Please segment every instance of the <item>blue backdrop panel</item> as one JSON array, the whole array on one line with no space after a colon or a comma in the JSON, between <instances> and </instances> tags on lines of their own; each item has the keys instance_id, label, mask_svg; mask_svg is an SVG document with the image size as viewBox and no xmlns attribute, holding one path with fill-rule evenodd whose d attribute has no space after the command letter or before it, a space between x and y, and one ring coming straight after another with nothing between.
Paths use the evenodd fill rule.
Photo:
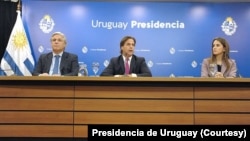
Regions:
<instances>
[{"instance_id":1,"label":"blue backdrop panel","mask_svg":"<svg viewBox=\"0 0 250 141\"><path fill-rule=\"evenodd\" d=\"M230 52L231 58L235 59L239 69L239 73L244 77L250 77L250 66L248 60L250 60L250 48L248 47L250 43L250 3L205 3L150 2L102 2L80 1L57 1L23 0L23 8L22 17L34 54L36 61L41 53L45 53L51 51L50 38L53 32L60 31L66 35L68 43L66 49L69 52L77 54L80 62L84 62L87 65L89 76L94 74L91 67L92 62L96 61L100 63L100 69L98 75L107 65L111 57L119 55L120 48L119 45L121 38L126 35L134 36L137 40L135 51L136 55L145 57L148 65L155 77L200 77L202 59L211 56L211 43L214 38L219 36L225 38L229 41L231 48Z\"/></svg>"}]
</instances>

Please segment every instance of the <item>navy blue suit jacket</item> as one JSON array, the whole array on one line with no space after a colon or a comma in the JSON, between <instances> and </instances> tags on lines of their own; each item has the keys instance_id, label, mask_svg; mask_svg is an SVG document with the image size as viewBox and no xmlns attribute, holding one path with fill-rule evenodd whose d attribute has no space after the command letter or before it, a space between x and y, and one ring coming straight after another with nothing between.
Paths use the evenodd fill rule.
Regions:
<instances>
[{"instance_id":1,"label":"navy blue suit jacket","mask_svg":"<svg viewBox=\"0 0 250 141\"><path fill-rule=\"evenodd\" d=\"M78 57L77 55L66 52L63 52L60 65L60 69L61 75L66 76L77 76L79 71ZM44 54L42 54L39 58L38 62L33 72L33 76L38 76L40 74L45 73L49 73L52 61L53 54L51 51L50 53Z\"/></svg>"},{"instance_id":2,"label":"navy blue suit jacket","mask_svg":"<svg viewBox=\"0 0 250 141\"><path fill-rule=\"evenodd\" d=\"M111 58L111 59L108 66L106 67L100 75L101 76L109 76L120 75L124 75L125 71L124 61L122 55L119 55L121 56ZM132 58L130 65L130 74L132 73L137 74L138 78L140 76L145 76L152 77L151 71L150 70L147 65L144 57L139 57L135 55L133 55Z\"/></svg>"}]
</instances>

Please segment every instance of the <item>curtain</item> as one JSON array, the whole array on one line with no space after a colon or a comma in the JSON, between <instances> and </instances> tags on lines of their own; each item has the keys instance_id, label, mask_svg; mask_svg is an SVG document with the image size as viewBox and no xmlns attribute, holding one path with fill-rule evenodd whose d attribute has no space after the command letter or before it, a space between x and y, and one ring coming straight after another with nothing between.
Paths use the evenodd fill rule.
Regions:
<instances>
[{"instance_id":1,"label":"curtain","mask_svg":"<svg viewBox=\"0 0 250 141\"><path fill-rule=\"evenodd\" d=\"M11 32L16 20L17 14L16 9L17 11L17 6L18 2L0 1L0 59L2 59L4 53L7 46L7 45Z\"/></svg>"}]
</instances>

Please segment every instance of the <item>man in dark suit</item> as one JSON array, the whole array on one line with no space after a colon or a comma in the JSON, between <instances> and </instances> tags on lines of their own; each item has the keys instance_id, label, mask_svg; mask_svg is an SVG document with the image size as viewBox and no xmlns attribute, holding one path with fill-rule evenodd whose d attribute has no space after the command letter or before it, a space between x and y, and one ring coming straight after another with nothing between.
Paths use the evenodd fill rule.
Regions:
<instances>
[{"instance_id":1,"label":"man in dark suit","mask_svg":"<svg viewBox=\"0 0 250 141\"><path fill-rule=\"evenodd\" d=\"M56 32L52 34L51 40L52 52L46 54L42 54L39 58L38 62L33 72L33 75L36 76L76 76L78 75L79 67L78 60L78 56L74 54L70 53L64 51L67 43L66 38L64 34L60 32Z\"/></svg>"},{"instance_id":2,"label":"man in dark suit","mask_svg":"<svg viewBox=\"0 0 250 141\"><path fill-rule=\"evenodd\" d=\"M144 57L141 57L134 55L134 51L136 42L136 38L130 36L126 36L121 40L120 45L120 53L122 54L117 57L112 57L109 63L109 64L103 71L100 75L101 76L113 76L118 77L122 76L137 77L152 77L151 71L150 70L147 65ZM128 70L126 73L126 68L128 68Z\"/></svg>"}]
</instances>

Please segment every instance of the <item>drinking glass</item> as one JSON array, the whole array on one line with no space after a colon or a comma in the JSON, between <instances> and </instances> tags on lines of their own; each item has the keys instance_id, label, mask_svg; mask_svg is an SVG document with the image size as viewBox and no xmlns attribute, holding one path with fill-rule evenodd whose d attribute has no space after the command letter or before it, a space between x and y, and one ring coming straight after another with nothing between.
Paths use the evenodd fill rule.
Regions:
<instances>
[{"instance_id":1,"label":"drinking glass","mask_svg":"<svg viewBox=\"0 0 250 141\"><path fill-rule=\"evenodd\" d=\"M79 62L79 71L78 76L88 76L88 74L87 65L83 62Z\"/></svg>"},{"instance_id":2,"label":"drinking glass","mask_svg":"<svg viewBox=\"0 0 250 141\"><path fill-rule=\"evenodd\" d=\"M92 69L95 75L96 77L99 70L99 63L97 62L93 62L92 65Z\"/></svg>"},{"instance_id":3,"label":"drinking glass","mask_svg":"<svg viewBox=\"0 0 250 141\"><path fill-rule=\"evenodd\" d=\"M214 77L217 71L217 65L215 64L210 64L209 66L209 70L211 77Z\"/></svg>"}]
</instances>

